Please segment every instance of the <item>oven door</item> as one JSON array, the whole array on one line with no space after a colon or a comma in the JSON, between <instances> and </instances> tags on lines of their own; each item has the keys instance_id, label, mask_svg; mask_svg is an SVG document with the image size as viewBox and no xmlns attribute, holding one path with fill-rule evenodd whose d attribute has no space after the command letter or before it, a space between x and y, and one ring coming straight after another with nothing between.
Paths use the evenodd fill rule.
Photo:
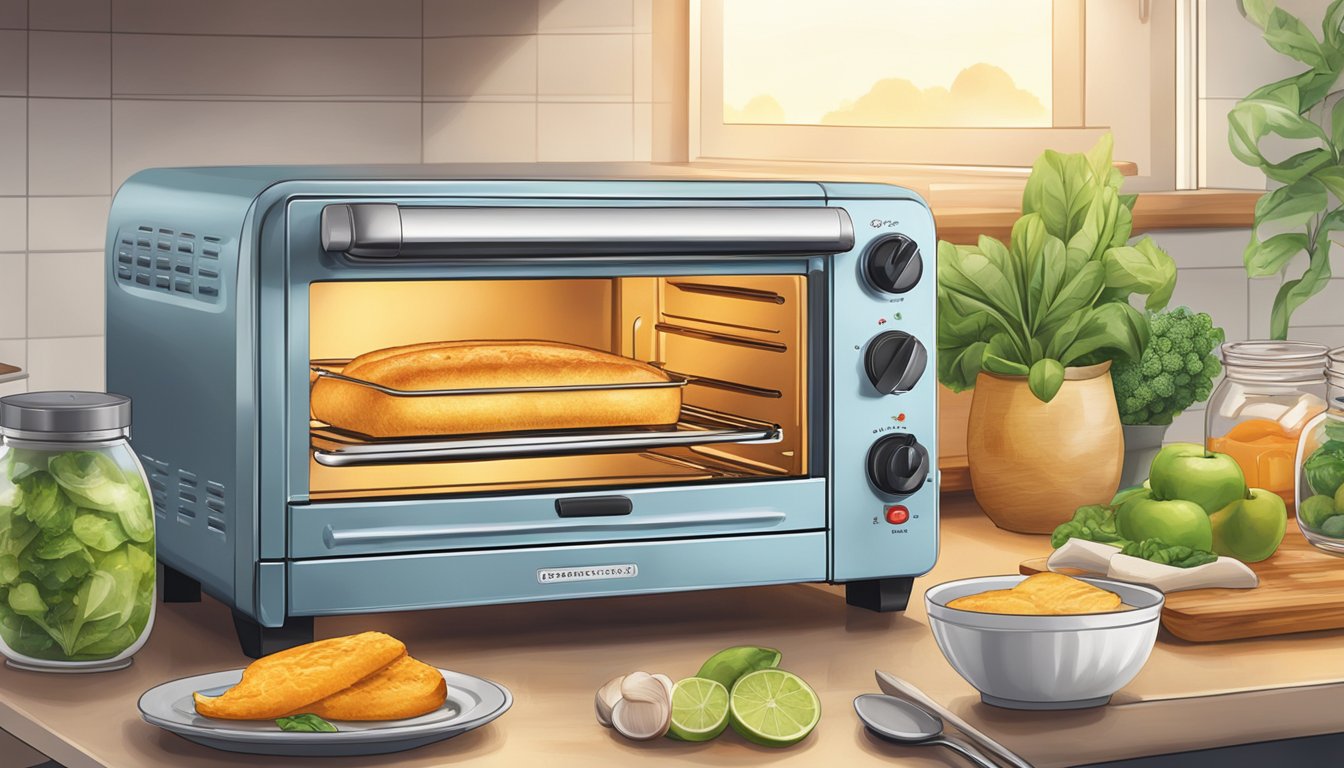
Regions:
<instances>
[{"instance_id":1,"label":"oven door","mask_svg":"<svg viewBox=\"0 0 1344 768\"><path fill-rule=\"evenodd\" d=\"M816 531L827 528L824 433L826 255L853 246L845 212L794 200L785 205L703 203L576 206L573 200L517 202L430 199L397 201L317 200L292 202L289 209L286 365L288 492L287 557L300 558ZM392 347L466 340L488 342L528 340L582 347L656 366L680 393L681 414L673 424L415 434L371 434L314 415L309 392L324 379L369 389L375 407L400 408L409 399L440 398L447 409L465 395L530 407L552 387L412 390L367 380L345 369L352 358Z\"/></svg>"}]
</instances>

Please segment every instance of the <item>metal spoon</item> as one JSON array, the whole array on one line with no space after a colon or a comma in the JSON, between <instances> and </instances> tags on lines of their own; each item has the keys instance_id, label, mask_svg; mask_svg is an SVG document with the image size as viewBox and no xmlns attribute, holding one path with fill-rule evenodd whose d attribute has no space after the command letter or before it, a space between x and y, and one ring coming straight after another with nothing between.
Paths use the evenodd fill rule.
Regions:
<instances>
[{"instance_id":1,"label":"metal spoon","mask_svg":"<svg viewBox=\"0 0 1344 768\"><path fill-rule=\"evenodd\" d=\"M878 736L894 741L918 745L942 745L954 750L981 768L999 768L974 746L953 737L943 735L943 723L941 719L910 702L884 694L864 694L854 699L854 708L861 721Z\"/></svg>"}]
</instances>

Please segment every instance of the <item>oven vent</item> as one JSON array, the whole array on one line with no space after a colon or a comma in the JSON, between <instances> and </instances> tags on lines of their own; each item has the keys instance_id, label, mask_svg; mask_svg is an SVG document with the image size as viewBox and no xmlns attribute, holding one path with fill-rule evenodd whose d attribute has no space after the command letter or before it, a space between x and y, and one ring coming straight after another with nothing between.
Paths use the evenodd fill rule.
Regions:
<instances>
[{"instance_id":1,"label":"oven vent","mask_svg":"<svg viewBox=\"0 0 1344 768\"><path fill-rule=\"evenodd\" d=\"M216 304L220 299L222 287L220 261L222 238L214 235L198 236L194 233L163 226L140 225L135 228L123 228L119 233L116 245L116 260L115 269L117 281L125 287L152 291L208 304Z\"/></svg>"},{"instance_id":2,"label":"oven vent","mask_svg":"<svg viewBox=\"0 0 1344 768\"><path fill-rule=\"evenodd\" d=\"M148 476L150 494L156 517L161 521L166 519L167 501L167 490L171 472L167 462L161 461L147 455L141 454L140 458Z\"/></svg>"},{"instance_id":3,"label":"oven vent","mask_svg":"<svg viewBox=\"0 0 1344 768\"><path fill-rule=\"evenodd\" d=\"M207 511L207 528L222 535L226 534L225 516L226 508L226 501L225 486L213 481L205 483L205 504Z\"/></svg>"}]
</instances>

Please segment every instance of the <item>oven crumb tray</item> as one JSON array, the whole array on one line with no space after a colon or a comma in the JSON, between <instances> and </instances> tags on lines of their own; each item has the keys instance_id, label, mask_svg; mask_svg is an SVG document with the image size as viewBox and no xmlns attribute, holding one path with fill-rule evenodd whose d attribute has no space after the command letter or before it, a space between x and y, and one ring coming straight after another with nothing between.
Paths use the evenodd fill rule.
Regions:
<instances>
[{"instance_id":1,"label":"oven crumb tray","mask_svg":"<svg viewBox=\"0 0 1344 768\"><path fill-rule=\"evenodd\" d=\"M777 425L684 404L678 424L665 427L643 427L514 432L450 437L375 438L339 429L317 421L311 422L310 435L314 458L318 464L331 467L383 464L512 459L559 455L636 452L654 449L726 443L773 443L782 440L782 429Z\"/></svg>"}]
</instances>

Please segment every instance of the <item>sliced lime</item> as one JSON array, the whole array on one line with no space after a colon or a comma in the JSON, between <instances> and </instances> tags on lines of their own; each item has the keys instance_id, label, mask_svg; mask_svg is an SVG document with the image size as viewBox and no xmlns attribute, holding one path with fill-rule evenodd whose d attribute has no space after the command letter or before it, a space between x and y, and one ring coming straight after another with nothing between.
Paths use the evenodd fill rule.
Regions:
<instances>
[{"instance_id":1,"label":"sliced lime","mask_svg":"<svg viewBox=\"0 0 1344 768\"><path fill-rule=\"evenodd\" d=\"M729 694L726 688L717 681L695 677L690 677L677 682L674 686L671 701L671 723L668 733L670 737L690 742L709 741L722 733L728 725Z\"/></svg>"},{"instance_id":2,"label":"sliced lime","mask_svg":"<svg viewBox=\"0 0 1344 768\"><path fill-rule=\"evenodd\" d=\"M746 739L763 746L784 747L796 744L807 736L819 722L821 711L819 699L811 687L797 675L778 669L763 669L743 675L734 686L730 695L730 721L734 729Z\"/></svg>"}]
</instances>

